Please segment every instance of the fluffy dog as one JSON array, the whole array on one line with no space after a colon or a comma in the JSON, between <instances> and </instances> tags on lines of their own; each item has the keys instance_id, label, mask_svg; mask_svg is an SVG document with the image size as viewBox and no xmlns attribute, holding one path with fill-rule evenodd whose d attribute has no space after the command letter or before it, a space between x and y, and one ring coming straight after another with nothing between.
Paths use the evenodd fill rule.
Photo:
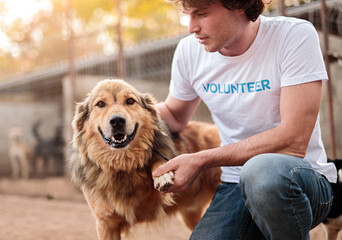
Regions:
<instances>
[{"instance_id":1,"label":"fluffy dog","mask_svg":"<svg viewBox=\"0 0 342 240\"><path fill-rule=\"evenodd\" d=\"M219 146L220 142L218 132L215 126L206 123L192 122L182 133L171 135L165 124L160 118L153 97L148 94L143 94L122 80L104 80L97 85L83 102L77 105L73 123L74 134L73 138L74 154L70 161L70 165L73 182L77 184L83 193L90 208L96 219L98 239L120 239L120 233L127 230L133 224L141 222L150 222L177 211L180 213L185 223L190 229L194 228L208 205L219 183L220 169L214 168L201 173L190 189L180 194L166 194L159 191L173 184L173 172L168 173L153 180L151 172L163 163L181 153L194 152Z\"/></svg>"},{"instance_id":2,"label":"fluffy dog","mask_svg":"<svg viewBox=\"0 0 342 240\"><path fill-rule=\"evenodd\" d=\"M333 161L329 160L329 161L334 163L338 171L338 181L336 184L332 184L331 183L334 194L334 198L332 207L327 217L323 222L323 225L326 231L327 235L327 240L336 240L338 235L339 231L342 230L342 159L337 159Z\"/></svg>"},{"instance_id":3,"label":"fluffy dog","mask_svg":"<svg viewBox=\"0 0 342 240\"><path fill-rule=\"evenodd\" d=\"M23 138L23 136L22 129L18 127L14 127L9 130L8 134L9 138L9 154L10 162L12 170L12 176L14 179L23 178L27 178L29 177L30 169L30 161L32 153L32 152L30 148L25 142Z\"/></svg>"}]
</instances>

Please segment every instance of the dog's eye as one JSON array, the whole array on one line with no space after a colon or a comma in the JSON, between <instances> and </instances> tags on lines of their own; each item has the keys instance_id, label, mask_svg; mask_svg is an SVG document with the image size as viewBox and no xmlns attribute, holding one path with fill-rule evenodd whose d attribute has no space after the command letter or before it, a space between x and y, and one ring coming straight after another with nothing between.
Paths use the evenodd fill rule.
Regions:
<instances>
[{"instance_id":1,"label":"dog's eye","mask_svg":"<svg viewBox=\"0 0 342 240\"><path fill-rule=\"evenodd\" d=\"M103 101L99 101L96 105L97 107L101 108L105 107L105 103Z\"/></svg>"},{"instance_id":2,"label":"dog's eye","mask_svg":"<svg viewBox=\"0 0 342 240\"><path fill-rule=\"evenodd\" d=\"M127 104L129 105L133 105L135 102L136 101L132 98L128 98L126 101Z\"/></svg>"}]
</instances>

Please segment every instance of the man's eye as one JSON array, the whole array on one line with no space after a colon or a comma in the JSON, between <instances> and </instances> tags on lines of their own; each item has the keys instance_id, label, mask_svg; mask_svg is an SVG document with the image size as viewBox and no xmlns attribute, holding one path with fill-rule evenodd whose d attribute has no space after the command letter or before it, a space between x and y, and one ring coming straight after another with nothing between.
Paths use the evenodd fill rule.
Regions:
<instances>
[{"instance_id":1,"label":"man's eye","mask_svg":"<svg viewBox=\"0 0 342 240\"><path fill-rule=\"evenodd\" d=\"M97 107L101 108L105 107L105 103L103 101L99 101L96 105Z\"/></svg>"},{"instance_id":2,"label":"man's eye","mask_svg":"<svg viewBox=\"0 0 342 240\"><path fill-rule=\"evenodd\" d=\"M198 13L197 12L197 16L202 17L206 16L206 13L200 13L202 12Z\"/></svg>"},{"instance_id":3,"label":"man's eye","mask_svg":"<svg viewBox=\"0 0 342 240\"><path fill-rule=\"evenodd\" d=\"M132 98L128 98L126 101L126 104L131 105L133 105L135 102L136 101Z\"/></svg>"}]
</instances>

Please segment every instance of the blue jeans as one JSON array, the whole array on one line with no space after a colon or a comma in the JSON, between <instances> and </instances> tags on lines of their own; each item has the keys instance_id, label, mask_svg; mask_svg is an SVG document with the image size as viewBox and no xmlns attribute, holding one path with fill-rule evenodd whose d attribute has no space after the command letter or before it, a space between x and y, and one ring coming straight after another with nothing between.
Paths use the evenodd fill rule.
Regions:
<instances>
[{"instance_id":1,"label":"blue jeans","mask_svg":"<svg viewBox=\"0 0 342 240\"><path fill-rule=\"evenodd\" d=\"M191 235L190 240L224 240L246 239L253 240L270 239L281 240L309 240L309 231L320 223L327 215L331 207L333 195L330 184L325 177L314 170L309 163L301 158L278 154L263 154L250 159L242 168L240 179L240 184L232 183L219 184L211 204Z\"/></svg>"}]
</instances>

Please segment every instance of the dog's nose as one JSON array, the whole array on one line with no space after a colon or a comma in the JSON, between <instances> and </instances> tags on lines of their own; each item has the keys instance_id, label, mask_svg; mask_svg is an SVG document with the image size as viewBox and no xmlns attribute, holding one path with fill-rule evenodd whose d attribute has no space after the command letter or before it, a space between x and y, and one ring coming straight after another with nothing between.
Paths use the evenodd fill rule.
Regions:
<instances>
[{"instance_id":1,"label":"dog's nose","mask_svg":"<svg viewBox=\"0 0 342 240\"><path fill-rule=\"evenodd\" d=\"M123 130L124 127L126 123L126 119L124 117L116 115L113 115L110 119L110 125L111 125L113 129L119 130Z\"/></svg>"}]
</instances>

